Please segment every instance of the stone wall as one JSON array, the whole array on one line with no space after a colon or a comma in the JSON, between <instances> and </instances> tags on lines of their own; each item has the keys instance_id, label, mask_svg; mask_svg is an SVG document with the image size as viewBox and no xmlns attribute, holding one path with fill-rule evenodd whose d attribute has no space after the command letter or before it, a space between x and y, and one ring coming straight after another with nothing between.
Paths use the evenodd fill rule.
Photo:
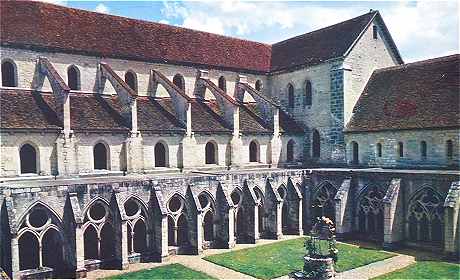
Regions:
<instances>
[{"instance_id":1,"label":"stone wall","mask_svg":"<svg viewBox=\"0 0 460 280\"><path fill-rule=\"evenodd\" d=\"M0 249L2 253L1 266L11 275L18 278L24 268L34 269L35 254L33 242L25 237L29 231L38 234L43 254L42 266L54 268L54 276L69 277L84 277L87 270L108 267L127 269L131 262L146 261L160 261L168 256L170 252L198 254L209 247L226 248L234 246L235 242L256 242L261 238L280 238L285 234L302 234L308 232L317 216L327 216L335 221L338 238L362 238L379 242L390 248L401 244L424 247L428 244L438 244L436 250L443 250L448 256L454 256L459 249L455 241L458 216L458 186L460 178L458 172L370 171L331 169L307 170L279 169L265 172L242 171L209 175L186 175L162 177L133 177L108 181L103 178L91 178L78 180L5 183L1 185L0 201L1 235ZM415 205L426 203L428 198L430 202L429 213L419 213ZM52 238L51 231L57 231L59 238L55 247L48 247ZM91 236L92 227L101 233L99 240ZM205 217L209 211L213 214L212 224ZM24 262L24 251L29 252L26 259L33 263ZM135 226L138 222L145 226L145 230ZM51 256L59 256L57 264ZM241 200L233 194L239 193ZM427 220L415 218L425 216ZM44 226L37 225L43 220ZM177 197L178 205L173 202ZM99 247L100 251L92 252Z\"/></svg>"},{"instance_id":2,"label":"stone wall","mask_svg":"<svg viewBox=\"0 0 460 280\"><path fill-rule=\"evenodd\" d=\"M359 160L358 164L365 166L385 167L398 168L442 168L459 166L460 160L459 150L460 148L459 130L452 129L450 130L416 130L390 131L358 133L346 133L345 137L347 145L347 162L353 165L353 153L352 142L358 143L359 150L358 154ZM449 140L453 141L453 153L452 158L447 158L447 146L445 142ZM426 157L422 157L421 150L421 142L426 141ZM403 157L399 157L399 145L400 141L403 145ZM377 145L379 142L382 147L382 153L381 157L378 156Z\"/></svg>"}]
</instances>

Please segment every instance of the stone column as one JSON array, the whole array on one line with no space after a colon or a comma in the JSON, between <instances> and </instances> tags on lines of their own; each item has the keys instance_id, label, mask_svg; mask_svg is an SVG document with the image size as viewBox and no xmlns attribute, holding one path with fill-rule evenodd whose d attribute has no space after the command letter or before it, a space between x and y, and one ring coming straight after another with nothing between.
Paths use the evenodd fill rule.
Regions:
<instances>
[{"instance_id":1,"label":"stone column","mask_svg":"<svg viewBox=\"0 0 460 280\"><path fill-rule=\"evenodd\" d=\"M383 199L384 209L384 240L383 247L390 249L394 248L397 243L403 240L404 236L404 213L402 197L400 194L401 183L401 179L397 178L392 179L392 180L385 196Z\"/></svg>"},{"instance_id":2,"label":"stone column","mask_svg":"<svg viewBox=\"0 0 460 280\"><path fill-rule=\"evenodd\" d=\"M337 239L345 239L346 235L352 232L353 218L353 203L351 193L351 178L344 180L341 185L335 197L336 233Z\"/></svg>"},{"instance_id":3,"label":"stone column","mask_svg":"<svg viewBox=\"0 0 460 280\"><path fill-rule=\"evenodd\" d=\"M199 212L197 214L196 233L196 242L197 252L195 253L199 254L202 253L203 249L203 242L204 238L203 227L203 213Z\"/></svg>"},{"instance_id":4,"label":"stone column","mask_svg":"<svg viewBox=\"0 0 460 280\"><path fill-rule=\"evenodd\" d=\"M12 236L11 241L11 251L12 271L12 278L15 279L19 279L20 275L20 268L19 264L20 264L19 256L19 252L18 237L16 236Z\"/></svg>"},{"instance_id":5,"label":"stone column","mask_svg":"<svg viewBox=\"0 0 460 280\"><path fill-rule=\"evenodd\" d=\"M258 225L260 216L259 213L259 209L258 205L255 205L254 208L254 222L253 220L254 226L254 236L255 244L260 238L259 226Z\"/></svg>"},{"instance_id":6,"label":"stone column","mask_svg":"<svg viewBox=\"0 0 460 280\"><path fill-rule=\"evenodd\" d=\"M236 244L234 232L235 232L235 212L236 208L234 207L229 207L228 212L228 248L232 248L235 247Z\"/></svg>"},{"instance_id":7,"label":"stone column","mask_svg":"<svg viewBox=\"0 0 460 280\"><path fill-rule=\"evenodd\" d=\"M75 229L75 245L76 265L75 278L86 278L86 275L87 271L85 267L84 258L84 233L81 227L82 225L78 223Z\"/></svg>"},{"instance_id":8,"label":"stone column","mask_svg":"<svg viewBox=\"0 0 460 280\"><path fill-rule=\"evenodd\" d=\"M128 242L129 242L128 237L128 230L127 221L123 220L121 220L121 261L121 269L128 269L129 265Z\"/></svg>"},{"instance_id":9,"label":"stone column","mask_svg":"<svg viewBox=\"0 0 460 280\"><path fill-rule=\"evenodd\" d=\"M283 207L282 201L277 201L276 208L276 234L275 238L277 239L281 239L283 237L282 228L282 205Z\"/></svg>"},{"instance_id":10,"label":"stone column","mask_svg":"<svg viewBox=\"0 0 460 280\"><path fill-rule=\"evenodd\" d=\"M453 259L458 258L460 249L459 246L460 230L459 226L460 214L460 182L453 182L450 188L447 196L444 203L444 253L447 258Z\"/></svg>"},{"instance_id":11,"label":"stone column","mask_svg":"<svg viewBox=\"0 0 460 280\"><path fill-rule=\"evenodd\" d=\"M303 235L303 213L302 198L299 198L297 202L298 204L298 218L297 222L298 228L297 232L299 235Z\"/></svg>"},{"instance_id":12,"label":"stone column","mask_svg":"<svg viewBox=\"0 0 460 280\"><path fill-rule=\"evenodd\" d=\"M169 255L168 246L168 219L167 215L162 215L161 218L161 223L160 227L159 238L155 239L158 252L160 255L160 261L162 261L166 259ZM176 241L177 243L177 238Z\"/></svg>"}]
</instances>

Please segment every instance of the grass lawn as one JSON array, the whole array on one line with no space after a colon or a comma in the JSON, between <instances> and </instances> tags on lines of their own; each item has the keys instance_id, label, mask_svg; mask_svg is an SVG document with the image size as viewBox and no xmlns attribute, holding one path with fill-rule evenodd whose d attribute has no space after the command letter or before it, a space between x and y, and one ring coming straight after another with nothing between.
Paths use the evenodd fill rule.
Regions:
<instances>
[{"instance_id":1,"label":"grass lawn","mask_svg":"<svg viewBox=\"0 0 460 280\"><path fill-rule=\"evenodd\" d=\"M409 266L400 270L389 273L373 279L385 280L383 279L460 279L460 265L456 264L438 261L417 261L416 263Z\"/></svg>"},{"instance_id":2,"label":"grass lawn","mask_svg":"<svg viewBox=\"0 0 460 280\"><path fill-rule=\"evenodd\" d=\"M226 253L205 257L204 259L211 262L261 279L269 279L279 277L287 274L295 270L301 270L303 267L303 257L305 253L304 242L304 238L289 240ZM377 250L360 248L355 246L342 244L337 244L339 252L338 262L335 269L339 272L348 270L391 257L393 254L388 253Z\"/></svg>"},{"instance_id":3,"label":"grass lawn","mask_svg":"<svg viewBox=\"0 0 460 280\"><path fill-rule=\"evenodd\" d=\"M107 278L105 279L215 279L205 274L188 268L180 264L171 264L141 271L122 274Z\"/></svg>"}]
</instances>

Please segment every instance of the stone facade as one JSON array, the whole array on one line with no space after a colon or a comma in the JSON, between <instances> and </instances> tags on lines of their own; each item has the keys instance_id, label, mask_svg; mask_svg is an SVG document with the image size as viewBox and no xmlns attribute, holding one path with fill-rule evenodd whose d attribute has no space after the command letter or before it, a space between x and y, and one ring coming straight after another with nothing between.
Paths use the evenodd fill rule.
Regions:
<instances>
[{"instance_id":1,"label":"stone facade","mask_svg":"<svg viewBox=\"0 0 460 280\"><path fill-rule=\"evenodd\" d=\"M208 248L230 248L236 243L255 242L261 238L281 238L283 234L302 234L309 231L316 217L327 216L336 222L338 238L357 237L381 242L388 247L404 244L410 246L438 246L429 248L454 256L458 253L458 194L459 174L455 172L395 171L291 170L228 172L211 175L188 175L116 178L114 183L102 178L13 183L3 183L1 187L1 266L16 279L31 273L40 266L53 269L53 275L63 277L84 277L87 270L109 267L124 269L134 262L160 261L172 254L192 253L197 254ZM428 200L432 203L421 208L416 206Z\"/></svg>"}]
</instances>

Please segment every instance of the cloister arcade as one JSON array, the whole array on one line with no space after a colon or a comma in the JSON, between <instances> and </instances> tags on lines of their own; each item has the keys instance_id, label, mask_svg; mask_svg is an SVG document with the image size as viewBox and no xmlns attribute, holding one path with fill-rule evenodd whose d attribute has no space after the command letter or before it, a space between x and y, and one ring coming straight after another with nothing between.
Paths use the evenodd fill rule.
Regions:
<instances>
[{"instance_id":1,"label":"cloister arcade","mask_svg":"<svg viewBox=\"0 0 460 280\"><path fill-rule=\"evenodd\" d=\"M449 236L445 226L449 221L445 211L452 211L444 205L449 184L447 180L436 188L431 185L415 185L403 195L397 193L393 180L365 178L355 182L342 176L330 181L320 177L313 180L307 175L285 176L278 174L274 178L243 179L238 183L225 183L226 178L220 183L198 176L195 183L180 187L185 182L182 178L160 180L154 185L150 182L124 183L97 185L75 185L71 192L56 196L42 195L30 203L23 197L13 196L16 205L23 203L24 207L13 212L11 203L4 199L0 216L2 220L0 249L2 253L1 265L10 274L32 274L49 272L56 277L81 277L88 270L109 268L126 268L131 262L160 261L172 254L197 254L209 248L231 248L237 243L254 243L263 238L278 239L285 235L309 233L309 229L306 222L324 216L335 221L338 233L345 233L383 243L400 242L417 245L446 246ZM395 233L388 231L387 219L398 219L402 217L401 227L395 231L405 235L395 238ZM404 198L404 202L390 201L389 197ZM408 207L399 209L398 203L404 203ZM399 210L391 212L388 207L395 207ZM7 266L8 259L12 260L11 266ZM348 196L348 200L343 195L345 191Z\"/></svg>"}]
</instances>

